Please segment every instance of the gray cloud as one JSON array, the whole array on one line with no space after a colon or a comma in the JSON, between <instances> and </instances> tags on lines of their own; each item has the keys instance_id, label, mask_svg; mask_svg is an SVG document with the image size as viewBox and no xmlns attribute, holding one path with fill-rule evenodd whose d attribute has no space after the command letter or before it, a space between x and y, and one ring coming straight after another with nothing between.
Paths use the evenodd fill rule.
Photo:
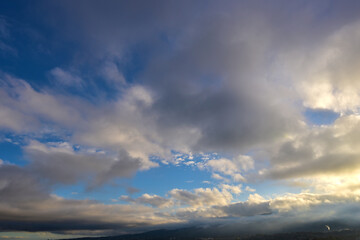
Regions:
<instances>
[{"instance_id":1,"label":"gray cloud","mask_svg":"<svg viewBox=\"0 0 360 240\"><path fill-rule=\"evenodd\" d=\"M165 207L169 207L173 205L173 202L169 199L164 198L160 196L156 195L143 194L143 195L135 199L132 198L127 196L122 196L120 199L124 201L136 203L141 204L146 204L150 205L154 207L161 207L159 208Z\"/></svg>"},{"instance_id":2,"label":"gray cloud","mask_svg":"<svg viewBox=\"0 0 360 240\"><path fill-rule=\"evenodd\" d=\"M264 215L271 214L272 212L270 208L269 202L265 202L261 203L253 204L247 202L243 202L241 203L235 203L228 206L223 207L219 208L230 217L244 217L249 216Z\"/></svg>"},{"instance_id":3,"label":"gray cloud","mask_svg":"<svg viewBox=\"0 0 360 240\"><path fill-rule=\"evenodd\" d=\"M2 164L0 168L0 230L5 231L21 230L26 231L58 231L81 230L93 230L120 229L149 226L156 224L169 223L169 219L166 219L156 216L154 210L145 206L115 205L106 205L90 200L72 200L66 199L50 194L51 188L44 183L43 179L24 168L16 166Z\"/></svg>"},{"instance_id":4,"label":"gray cloud","mask_svg":"<svg viewBox=\"0 0 360 240\"><path fill-rule=\"evenodd\" d=\"M334 176L338 175L349 174L359 171L359 152L357 149L358 141L357 136L360 130L360 123L358 117L354 115L341 117L331 126L317 127L298 135L294 138L283 143L278 149L274 151L271 158L272 168L265 170L261 173L275 179L290 178L295 178L322 175Z\"/></svg>"},{"instance_id":5,"label":"gray cloud","mask_svg":"<svg viewBox=\"0 0 360 240\"><path fill-rule=\"evenodd\" d=\"M38 142L33 142L26 147L26 153L31 163L26 167L35 175L47 180L50 183L74 184L81 180L85 180L89 183L87 187L91 188L98 187L111 180L118 178L129 178L140 168L140 160L132 158L124 151L119 152L119 154L113 157L107 156L103 153L94 154L84 153L78 153L71 149L73 147L68 145L62 146L49 147Z\"/></svg>"},{"instance_id":6,"label":"gray cloud","mask_svg":"<svg viewBox=\"0 0 360 240\"><path fill-rule=\"evenodd\" d=\"M50 71L50 73L55 80L60 86L62 85L64 86L77 88L82 87L83 83L84 84L82 79L74 74L64 70L58 67L56 67Z\"/></svg>"},{"instance_id":7,"label":"gray cloud","mask_svg":"<svg viewBox=\"0 0 360 240\"><path fill-rule=\"evenodd\" d=\"M216 188L210 189L212 188L198 188L192 192L187 190L179 189L174 189L169 192L170 196L181 205L186 205L194 207L204 206L219 205L225 205L229 203L233 198L232 194L224 188L220 190Z\"/></svg>"},{"instance_id":8,"label":"gray cloud","mask_svg":"<svg viewBox=\"0 0 360 240\"><path fill-rule=\"evenodd\" d=\"M14 165L10 165L2 164L0 167L0 196L1 194L0 202L3 204L10 204L19 206L23 205L26 207L27 204L31 204L42 200L48 197L47 190L48 192L49 188L40 184L39 183L39 178L33 175L24 169Z\"/></svg>"},{"instance_id":9,"label":"gray cloud","mask_svg":"<svg viewBox=\"0 0 360 240\"><path fill-rule=\"evenodd\" d=\"M42 2L36 7L57 34L65 34L73 41L81 45L74 55L71 70L79 74L73 75L54 65L51 73L63 83L78 82L87 74L102 78L99 82L115 92L112 99L92 81L84 82L84 89L94 88L96 103L41 86L36 88L24 80L1 74L0 105L0 128L17 133L41 133L49 126L60 135L62 131L70 133L66 138L70 141L96 151L77 152L70 148L38 143L25 148L29 162L28 166L20 167L1 164L0 169L0 218L2 230L63 230L92 228L97 229L124 227L184 221L194 218L208 218L254 216L292 208L299 199L308 202L325 204L334 199L328 196L318 197L309 195L284 199L234 202L232 194L225 189L200 189L190 190L174 189L168 193L174 202L186 207L173 215L156 212L153 208L140 205L145 204L157 207L171 206L170 200L156 195L145 195L128 201L135 203L128 205L106 205L85 200L66 200L50 194L53 184L73 184L81 180L87 181L89 190L118 178L130 177L139 169L145 170L158 165L148 158L155 155L166 159L171 155L171 150L201 152L213 151L236 156L266 146L271 168L263 171L261 177L283 179L351 173L358 170L359 123L357 117L348 115L347 111L357 112L357 101L352 102L348 95L358 97L358 71L359 31L358 16L360 5L357 1L272 1L231 1L224 3L216 1L154 1L150 2L138 1L125 2L109 1L100 4L96 1L59 1L55 2ZM299 103L305 106L327 108L345 114L333 126L310 129L303 125ZM138 58L144 60L143 66L132 66L131 62L138 49L144 49ZM6 23L0 18L0 37L7 35ZM131 81L125 78L125 70L137 69ZM356 196L347 195L339 202L356 201ZM323 96L332 100L323 104ZM256 167L252 163L240 169ZM224 173L229 170L216 167ZM354 86L355 92L347 91Z\"/></svg>"}]
</instances>

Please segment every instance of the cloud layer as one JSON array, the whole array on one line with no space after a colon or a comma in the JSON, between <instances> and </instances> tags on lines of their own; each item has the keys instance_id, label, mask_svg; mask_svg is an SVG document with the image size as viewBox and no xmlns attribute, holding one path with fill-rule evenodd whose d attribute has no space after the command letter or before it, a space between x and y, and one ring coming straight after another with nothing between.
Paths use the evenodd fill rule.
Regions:
<instances>
[{"instance_id":1,"label":"cloud layer","mask_svg":"<svg viewBox=\"0 0 360 240\"><path fill-rule=\"evenodd\" d=\"M37 2L32 7L41 20L32 13L12 16L10 7L0 12L0 84L0 143L16 145L23 156L16 159L10 154L0 159L0 230L55 231L125 231L157 226L178 226L191 223L225 222L230 218L252 227L261 222L272 221L265 228L279 229L283 226L302 223L308 218L310 222L351 219L358 223L357 216L350 217L349 210L358 211L360 166L358 150L360 125L359 111L360 87L359 82L360 4L356 1L240 1L180 1L133 1L129 2L107 1L90 1ZM167 165L181 170L192 169L208 176L200 181L208 186L170 186L171 171L162 182L169 187L161 193L148 189L136 190L127 180L157 168L167 172ZM59 187L75 187L81 185L87 193L112 185L128 188L129 195L119 194L112 204L86 199L71 199L54 194ZM307 110L313 114L327 111L339 117L333 123L323 125L311 122L306 115Z\"/></svg>"}]
</instances>

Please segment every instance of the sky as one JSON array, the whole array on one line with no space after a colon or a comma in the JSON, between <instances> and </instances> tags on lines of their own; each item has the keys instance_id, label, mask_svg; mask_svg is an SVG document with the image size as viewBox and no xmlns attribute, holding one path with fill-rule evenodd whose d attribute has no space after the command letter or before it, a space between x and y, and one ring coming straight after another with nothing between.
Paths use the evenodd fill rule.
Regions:
<instances>
[{"instance_id":1,"label":"sky","mask_svg":"<svg viewBox=\"0 0 360 240\"><path fill-rule=\"evenodd\" d=\"M0 1L0 239L39 239L122 234L156 229L217 224L232 224L245 232L255 228L259 232L281 232L296 226L321 222L336 228L333 223L351 226L360 226L360 109L360 2L355 0L331 1L284 0L190 1L128 1L96 0L28 1Z\"/></svg>"}]
</instances>

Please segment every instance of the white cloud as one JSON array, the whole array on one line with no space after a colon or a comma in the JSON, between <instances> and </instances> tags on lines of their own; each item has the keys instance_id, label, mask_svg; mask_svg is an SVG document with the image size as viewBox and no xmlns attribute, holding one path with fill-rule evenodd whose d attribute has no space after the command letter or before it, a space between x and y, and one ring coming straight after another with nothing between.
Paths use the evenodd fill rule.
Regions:
<instances>
[{"instance_id":1,"label":"white cloud","mask_svg":"<svg viewBox=\"0 0 360 240\"><path fill-rule=\"evenodd\" d=\"M344 114L349 111L357 113L358 112L360 96L360 86L357 79L360 77L358 52L360 48L358 43L360 38L359 21L354 21L342 26L325 36L323 42L315 46L304 51L304 49L294 50L284 54L286 63L284 68L288 75L294 78L295 85L305 106L310 108L319 109L327 109L342 113Z\"/></svg>"},{"instance_id":2,"label":"white cloud","mask_svg":"<svg viewBox=\"0 0 360 240\"><path fill-rule=\"evenodd\" d=\"M221 184L220 187L221 189L225 189L228 190L234 194L238 194L237 195L241 193L242 193L242 189L241 191L242 185L235 185Z\"/></svg>"},{"instance_id":3,"label":"white cloud","mask_svg":"<svg viewBox=\"0 0 360 240\"><path fill-rule=\"evenodd\" d=\"M358 161L360 154L357 147L359 143L357 136L360 131L360 118L356 115L349 115L338 118L333 125L316 127L307 130L290 139L286 140L277 148L272 148L271 167L263 170L261 175L279 179L306 177L335 176L340 176L360 171L360 165Z\"/></svg>"},{"instance_id":4,"label":"white cloud","mask_svg":"<svg viewBox=\"0 0 360 240\"><path fill-rule=\"evenodd\" d=\"M146 204L150 205L154 207L160 208L164 208L171 207L173 204L173 202L169 199L164 198L157 195L153 195L147 194L146 193L141 196L135 199L131 198L127 196L121 196L120 199L124 201L132 202L140 204Z\"/></svg>"},{"instance_id":5,"label":"white cloud","mask_svg":"<svg viewBox=\"0 0 360 240\"><path fill-rule=\"evenodd\" d=\"M169 194L175 201L180 203L180 205L188 205L194 207L206 206L217 205L225 205L229 203L233 198L231 193L224 188L220 191L219 189L215 188L198 188L193 191L184 190L180 189L174 189L169 192Z\"/></svg>"},{"instance_id":6,"label":"white cloud","mask_svg":"<svg viewBox=\"0 0 360 240\"><path fill-rule=\"evenodd\" d=\"M207 167L211 169L214 173L212 174L213 178L221 180L225 178L224 177L218 174L222 174L232 178L234 181L239 182L243 182L247 180L242 176L242 173L254 168L254 163L253 159L249 156L240 155L231 160L229 159L224 158L218 159L212 159L205 162L203 167Z\"/></svg>"},{"instance_id":7,"label":"white cloud","mask_svg":"<svg viewBox=\"0 0 360 240\"><path fill-rule=\"evenodd\" d=\"M246 186L245 190L249 192L254 192L257 190L255 189L254 189L248 186Z\"/></svg>"},{"instance_id":8,"label":"white cloud","mask_svg":"<svg viewBox=\"0 0 360 240\"><path fill-rule=\"evenodd\" d=\"M220 180L227 182L230 180L226 178L225 178L220 175L216 173L212 173L211 177L215 179Z\"/></svg>"}]
</instances>

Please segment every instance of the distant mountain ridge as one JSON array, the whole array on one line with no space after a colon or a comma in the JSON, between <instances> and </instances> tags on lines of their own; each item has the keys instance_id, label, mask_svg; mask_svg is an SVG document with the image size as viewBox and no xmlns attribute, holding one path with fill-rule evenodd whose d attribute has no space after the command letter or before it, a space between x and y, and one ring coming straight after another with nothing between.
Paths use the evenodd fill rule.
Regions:
<instances>
[{"instance_id":1,"label":"distant mountain ridge","mask_svg":"<svg viewBox=\"0 0 360 240\"><path fill-rule=\"evenodd\" d=\"M286 233L264 234L240 235L233 232L229 232L217 231L217 228L210 228L192 227L190 228L185 228L173 230L169 230L163 229L157 230L136 234L129 234L116 236L100 237L95 237L75 238L69 240L142 240L213 240L284 240L360 240L360 230L349 230L314 232L298 232Z\"/></svg>"}]
</instances>

